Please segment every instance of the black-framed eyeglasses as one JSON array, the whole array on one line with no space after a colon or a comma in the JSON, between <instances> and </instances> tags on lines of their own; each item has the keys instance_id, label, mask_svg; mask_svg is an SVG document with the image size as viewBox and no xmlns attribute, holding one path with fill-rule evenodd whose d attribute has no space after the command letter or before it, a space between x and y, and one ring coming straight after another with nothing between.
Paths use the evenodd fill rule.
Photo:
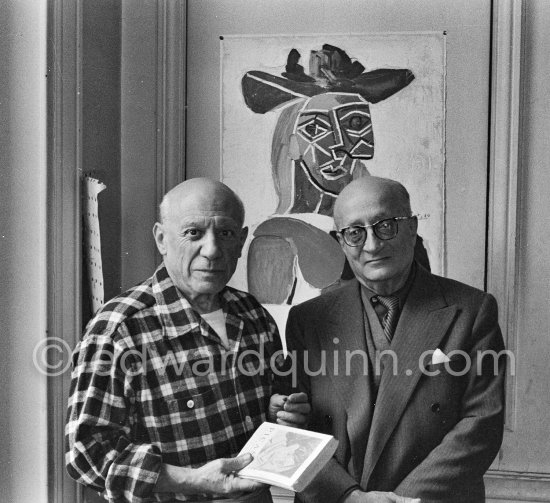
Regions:
<instances>
[{"instance_id":1,"label":"black-framed eyeglasses","mask_svg":"<svg viewBox=\"0 0 550 503\"><path fill-rule=\"evenodd\" d=\"M367 229L372 228L375 236L381 240L389 240L393 239L397 236L399 227L398 222L403 220L418 219L419 215L415 215L409 216L394 217L380 220L370 225L356 225L340 229L338 232L342 237L347 246L356 247L364 245L367 238Z\"/></svg>"}]
</instances>

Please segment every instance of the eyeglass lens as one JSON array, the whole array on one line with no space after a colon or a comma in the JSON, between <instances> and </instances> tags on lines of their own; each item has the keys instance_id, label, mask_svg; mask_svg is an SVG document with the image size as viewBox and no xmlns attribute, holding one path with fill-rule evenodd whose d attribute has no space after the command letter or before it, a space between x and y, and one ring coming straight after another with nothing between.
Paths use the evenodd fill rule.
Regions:
<instances>
[{"instance_id":1,"label":"eyeglass lens","mask_svg":"<svg viewBox=\"0 0 550 503\"><path fill-rule=\"evenodd\" d=\"M388 240L393 238L397 235L398 225L394 219L385 219L376 223L372 226L375 236L382 240ZM353 246L359 246L365 243L367 235L367 228L357 226L353 226L344 230L343 236L348 245Z\"/></svg>"}]
</instances>

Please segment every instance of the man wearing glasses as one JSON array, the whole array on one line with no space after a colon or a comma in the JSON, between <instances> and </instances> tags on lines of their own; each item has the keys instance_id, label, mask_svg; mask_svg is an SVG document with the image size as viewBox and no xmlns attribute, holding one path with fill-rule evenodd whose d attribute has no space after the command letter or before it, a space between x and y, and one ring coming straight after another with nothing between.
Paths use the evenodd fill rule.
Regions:
<instances>
[{"instance_id":1,"label":"man wearing glasses","mask_svg":"<svg viewBox=\"0 0 550 503\"><path fill-rule=\"evenodd\" d=\"M335 457L299 498L303 502L349 503L360 502L485 502L483 476L501 446L503 430L503 387L505 364L500 357L504 347L497 319L497 306L493 296L458 282L431 274L414 260L418 218L413 215L407 190L396 181L374 177L363 177L352 182L341 192L335 204L334 217L338 238L356 279L343 287L292 308L286 330L289 355L298 389L307 392L312 402L310 428L334 435L340 441Z\"/></svg>"}]
</instances>

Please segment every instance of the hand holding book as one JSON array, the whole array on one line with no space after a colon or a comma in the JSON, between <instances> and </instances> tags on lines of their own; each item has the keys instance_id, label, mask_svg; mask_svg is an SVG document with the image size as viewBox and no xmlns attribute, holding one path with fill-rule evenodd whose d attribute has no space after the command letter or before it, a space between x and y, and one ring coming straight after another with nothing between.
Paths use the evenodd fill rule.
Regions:
<instances>
[{"instance_id":1,"label":"hand holding book","mask_svg":"<svg viewBox=\"0 0 550 503\"><path fill-rule=\"evenodd\" d=\"M252 462L238 472L238 476L246 479L250 479L298 492L302 491L314 478L334 454L338 443L332 436L272 423L264 422L256 431L241 451L240 456L247 453L251 454L254 458Z\"/></svg>"}]
</instances>

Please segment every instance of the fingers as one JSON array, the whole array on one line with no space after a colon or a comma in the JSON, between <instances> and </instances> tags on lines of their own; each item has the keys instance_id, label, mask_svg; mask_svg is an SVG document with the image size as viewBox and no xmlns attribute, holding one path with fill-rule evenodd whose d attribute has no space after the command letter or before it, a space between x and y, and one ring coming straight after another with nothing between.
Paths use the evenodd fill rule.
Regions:
<instances>
[{"instance_id":1,"label":"fingers","mask_svg":"<svg viewBox=\"0 0 550 503\"><path fill-rule=\"evenodd\" d=\"M276 413L277 423L288 426L299 427L304 427L307 423L311 408L306 393L295 393L288 396L284 402L284 405L282 410Z\"/></svg>"},{"instance_id":2,"label":"fingers","mask_svg":"<svg viewBox=\"0 0 550 503\"><path fill-rule=\"evenodd\" d=\"M270 397L270 401L268 409L268 420L282 425L294 427L303 428L307 424L311 408L308 401L308 397L306 393L301 392L291 394L287 396L285 395L275 394Z\"/></svg>"},{"instance_id":3,"label":"fingers","mask_svg":"<svg viewBox=\"0 0 550 503\"><path fill-rule=\"evenodd\" d=\"M309 405L307 394L303 393L290 394L284 404L283 410L287 412L293 412L301 414L309 414L310 410L310 403Z\"/></svg>"},{"instance_id":4,"label":"fingers","mask_svg":"<svg viewBox=\"0 0 550 503\"><path fill-rule=\"evenodd\" d=\"M279 424L287 426L303 428L307 423L311 408L308 401L308 397L306 393L301 392L291 394L287 396L285 395L275 394L271 396L268 411L268 419Z\"/></svg>"},{"instance_id":5,"label":"fingers","mask_svg":"<svg viewBox=\"0 0 550 503\"><path fill-rule=\"evenodd\" d=\"M287 400L287 396L278 394L275 394L271 396L269 405L268 410L268 420L272 422L277 422L277 412L282 411L286 400Z\"/></svg>"},{"instance_id":6,"label":"fingers","mask_svg":"<svg viewBox=\"0 0 550 503\"><path fill-rule=\"evenodd\" d=\"M309 413L310 409L310 405L308 399L307 393L295 393L290 395L289 395L284 405L284 410L287 411L292 412Z\"/></svg>"},{"instance_id":7,"label":"fingers","mask_svg":"<svg viewBox=\"0 0 550 503\"><path fill-rule=\"evenodd\" d=\"M294 393L290 394L287 398L287 402L294 403L308 402L308 398L307 394L303 392L298 392L300 393Z\"/></svg>"},{"instance_id":8,"label":"fingers","mask_svg":"<svg viewBox=\"0 0 550 503\"><path fill-rule=\"evenodd\" d=\"M264 484L252 480L241 478L237 474L232 472L237 472L252 462L253 458L251 454L247 453L237 457L236 458L222 459L222 473L226 474L225 483L225 494L232 494L240 492L251 492L261 488Z\"/></svg>"},{"instance_id":9,"label":"fingers","mask_svg":"<svg viewBox=\"0 0 550 503\"><path fill-rule=\"evenodd\" d=\"M282 409L285 403L289 397L288 397L284 395L277 394L275 394L271 396L270 401L270 407L279 408L277 409Z\"/></svg>"},{"instance_id":10,"label":"fingers","mask_svg":"<svg viewBox=\"0 0 550 503\"><path fill-rule=\"evenodd\" d=\"M227 494L232 494L242 492L248 493L259 489L265 486L265 484L259 482L238 477L239 476L232 476L229 480Z\"/></svg>"},{"instance_id":11,"label":"fingers","mask_svg":"<svg viewBox=\"0 0 550 503\"><path fill-rule=\"evenodd\" d=\"M307 424L308 416L300 413L281 411L277 413L277 423L282 425L294 427L302 427Z\"/></svg>"},{"instance_id":12,"label":"fingers","mask_svg":"<svg viewBox=\"0 0 550 503\"><path fill-rule=\"evenodd\" d=\"M252 462L253 458L251 454L248 453L234 458L229 458L220 460L222 463L222 470L221 468L222 473L227 473L236 472L240 470Z\"/></svg>"}]
</instances>

